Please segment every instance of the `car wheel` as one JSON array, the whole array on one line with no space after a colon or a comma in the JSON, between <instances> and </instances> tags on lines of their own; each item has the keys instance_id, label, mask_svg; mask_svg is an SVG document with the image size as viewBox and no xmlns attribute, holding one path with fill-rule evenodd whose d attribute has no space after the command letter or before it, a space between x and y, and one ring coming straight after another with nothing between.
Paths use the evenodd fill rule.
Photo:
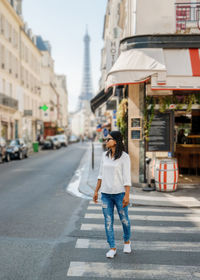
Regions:
<instances>
[{"instance_id":1,"label":"car wheel","mask_svg":"<svg viewBox=\"0 0 200 280\"><path fill-rule=\"evenodd\" d=\"M23 155L22 152L19 152L19 159L22 160L23 159Z\"/></svg>"},{"instance_id":2,"label":"car wheel","mask_svg":"<svg viewBox=\"0 0 200 280\"><path fill-rule=\"evenodd\" d=\"M11 158L9 152L6 157L6 161L9 162L10 162Z\"/></svg>"},{"instance_id":3,"label":"car wheel","mask_svg":"<svg viewBox=\"0 0 200 280\"><path fill-rule=\"evenodd\" d=\"M28 150L25 155L25 158L28 158L29 154L28 156Z\"/></svg>"},{"instance_id":4,"label":"car wheel","mask_svg":"<svg viewBox=\"0 0 200 280\"><path fill-rule=\"evenodd\" d=\"M3 163L3 160L1 155L0 158L0 163Z\"/></svg>"}]
</instances>

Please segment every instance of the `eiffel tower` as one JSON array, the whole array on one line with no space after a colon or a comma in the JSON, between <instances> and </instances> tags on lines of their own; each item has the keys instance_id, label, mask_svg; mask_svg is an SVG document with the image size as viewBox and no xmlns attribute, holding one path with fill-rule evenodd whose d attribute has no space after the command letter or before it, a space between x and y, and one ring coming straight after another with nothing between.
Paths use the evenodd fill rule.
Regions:
<instances>
[{"instance_id":1,"label":"eiffel tower","mask_svg":"<svg viewBox=\"0 0 200 280\"><path fill-rule=\"evenodd\" d=\"M83 108L84 101L88 101L88 102L92 99L93 95L92 83L91 79L91 75L90 70L91 72L90 65L90 37L88 33L88 31L86 28L86 33L84 37L84 62L83 75L82 88L81 93L79 97L79 101L78 108L79 110Z\"/></svg>"}]
</instances>

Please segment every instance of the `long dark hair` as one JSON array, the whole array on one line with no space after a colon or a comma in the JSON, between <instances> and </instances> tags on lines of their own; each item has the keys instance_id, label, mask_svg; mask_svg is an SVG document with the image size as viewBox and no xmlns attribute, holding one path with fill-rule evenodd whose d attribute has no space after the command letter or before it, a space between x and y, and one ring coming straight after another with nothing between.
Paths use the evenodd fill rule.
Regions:
<instances>
[{"instance_id":1,"label":"long dark hair","mask_svg":"<svg viewBox=\"0 0 200 280\"><path fill-rule=\"evenodd\" d=\"M112 136L112 137L116 142L116 148L114 158L115 160L121 157L122 154L125 149L124 148L123 140L122 135L120 132L121 131L112 131L108 134ZM109 149L108 150L106 154L106 156L107 156L111 155L112 151L113 150Z\"/></svg>"}]
</instances>

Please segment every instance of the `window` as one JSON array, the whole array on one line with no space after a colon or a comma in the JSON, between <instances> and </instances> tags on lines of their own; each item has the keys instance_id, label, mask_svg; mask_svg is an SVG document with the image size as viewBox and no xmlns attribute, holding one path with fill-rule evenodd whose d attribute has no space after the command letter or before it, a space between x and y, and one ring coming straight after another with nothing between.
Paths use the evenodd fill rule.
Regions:
<instances>
[{"instance_id":1,"label":"window","mask_svg":"<svg viewBox=\"0 0 200 280\"><path fill-rule=\"evenodd\" d=\"M189 29L192 27L193 28L200 28L199 18L200 2L187 3L186 4L184 0L183 3L177 3L176 6L176 30L179 31Z\"/></svg>"},{"instance_id":2,"label":"window","mask_svg":"<svg viewBox=\"0 0 200 280\"><path fill-rule=\"evenodd\" d=\"M118 28L116 26L113 30L114 38L117 39L118 37Z\"/></svg>"},{"instance_id":3,"label":"window","mask_svg":"<svg viewBox=\"0 0 200 280\"><path fill-rule=\"evenodd\" d=\"M18 78L18 69L19 71L18 66L18 60L19 59L15 58L15 77Z\"/></svg>"},{"instance_id":4,"label":"window","mask_svg":"<svg viewBox=\"0 0 200 280\"><path fill-rule=\"evenodd\" d=\"M2 89L2 93L5 94L6 88L5 89L6 86L5 79L3 79L2 86L3 84Z\"/></svg>"},{"instance_id":5,"label":"window","mask_svg":"<svg viewBox=\"0 0 200 280\"><path fill-rule=\"evenodd\" d=\"M25 70L25 82L27 88L28 86L28 72L29 71Z\"/></svg>"},{"instance_id":6,"label":"window","mask_svg":"<svg viewBox=\"0 0 200 280\"><path fill-rule=\"evenodd\" d=\"M24 84L24 67L22 67L21 70L21 80L23 86Z\"/></svg>"},{"instance_id":7,"label":"window","mask_svg":"<svg viewBox=\"0 0 200 280\"><path fill-rule=\"evenodd\" d=\"M8 38L9 42L12 42L12 28L10 23L8 23Z\"/></svg>"},{"instance_id":8,"label":"window","mask_svg":"<svg viewBox=\"0 0 200 280\"><path fill-rule=\"evenodd\" d=\"M1 68L4 69L5 69L5 49L3 45L1 45L1 55L0 53L1 57Z\"/></svg>"},{"instance_id":9,"label":"window","mask_svg":"<svg viewBox=\"0 0 200 280\"><path fill-rule=\"evenodd\" d=\"M28 62L28 49L25 45L25 61Z\"/></svg>"},{"instance_id":10,"label":"window","mask_svg":"<svg viewBox=\"0 0 200 280\"><path fill-rule=\"evenodd\" d=\"M7 20L5 20L5 33L4 33L7 40L9 39L9 24Z\"/></svg>"},{"instance_id":11,"label":"window","mask_svg":"<svg viewBox=\"0 0 200 280\"><path fill-rule=\"evenodd\" d=\"M27 70L27 82L26 80L27 83L26 85L28 89L29 87L29 74Z\"/></svg>"},{"instance_id":12,"label":"window","mask_svg":"<svg viewBox=\"0 0 200 280\"><path fill-rule=\"evenodd\" d=\"M8 70L9 66L8 67L9 63L9 54L7 50L6 49L5 47L5 65L4 69Z\"/></svg>"},{"instance_id":13,"label":"window","mask_svg":"<svg viewBox=\"0 0 200 280\"><path fill-rule=\"evenodd\" d=\"M0 30L3 35L5 31L5 19L3 15L2 14L0 20L1 30Z\"/></svg>"},{"instance_id":14,"label":"window","mask_svg":"<svg viewBox=\"0 0 200 280\"><path fill-rule=\"evenodd\" d=\"M13 93L12 85L13 84L9 83L9 96L12 97L12 91Z\"/></svg>"},{"instance_id":15,"label":"window","mask_svg":"<svg viewBox=\"0 0 200 280\"><path fill-rule=\"evenodd\" d=\"M11 52L8 52L8 60L9 58L8 63L8 71L11 75L12 71L12 56Z\"/></svg>"},{"instance_id":16,"label":"window","mask_svg":"<svg viewBox=\"0 0 200 280\"><path fill-rule=\"evenodd\" d=\"M24 44L22 42L21 47L21 54L23 60L24 58Z\"/></svg>"}]
</instances>

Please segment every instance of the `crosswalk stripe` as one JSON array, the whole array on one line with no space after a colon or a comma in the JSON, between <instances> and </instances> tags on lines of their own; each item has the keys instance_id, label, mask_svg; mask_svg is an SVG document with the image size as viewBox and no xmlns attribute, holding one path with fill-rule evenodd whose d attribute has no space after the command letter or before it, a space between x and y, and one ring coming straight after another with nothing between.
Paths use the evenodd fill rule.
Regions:
<instances>
[{"instance_id":1,"label":"crosswalk stripe","mask_svg":"<svg viewBox=\"0 0 200 280\"><path fill-rule=\"evenodd\" d=\"M146 207L129 207L129 212L133 211L134 212L150 212L171 213L179 213L196 214L200 214L200 209L180 209L172 208L174 209L169 209L162 207L158 208ZM102 211L102 208L100 204L98 205L89 205L87 209L90 210L97 210Z\"/></svg>"},{"instance_id":2,"label":"crosswalk stripe","mask_svg":"<svg viewBox=\"0 0 200 280\"><path fill-rule=\"evenodd\" d=\"M172 279L180 280L187 279L200 280L200 271L199 267L195 266L178 266L166 265L136 264L132 265L128 264L123 264L121 268L113 263L87 262L71 262L68 271L67 276L78 277L89 277L93 278L97 277L104 278L102 277L117 278L125 279L127 278L136 279L140 278L141 279L158 279L160 280L167 279L174 280Z\"/></svg>"},{"instance_id":3,"label":"crosswalk stripe","mask_svg":"<svg viewBox=\"0 0 200 280\"><path fill-rule=\"evenodd\" d=\"M196 227L173 227L149 226L131 226L131 230L134 232L144 232L165 233L165 234L172 233L184 233L191 234L200 233L200 226ZM81 226L81 230L85 230L90 231L97 230L101 231L104 230L104 225L102 224L89 224L83 223ZM121 230L122 230L122 226L120 225L114 225L114 230L118 231Z\"/></svg>"},{"instance_id":4,"label":"crosswalk stripe","mask_svg":"<svg viewBox=\"0 0 200 280\"><path fill-rule=\"evenodd\" d=\"M138 250L163 251L179 251L196 252L200 252L200 242L174 242L170 241L164 242L166 241L132 241L132 247L134 251ZM74 247L84 249L88 248L93 249L107 249L108 247L107 243L105 240L95 239L77 239L76 246ZM116 243L116 247L118 248L122 248L123 246L123 242L117 240Z\"/></svg>"},{"instance_id":5,"label":"crosswalk stripe","mask_svg":"<svg viewBox=\"0 0 200 280\"><path fill-rule=\"evenodd\" d=\"M180 221L184 222L188 221L193 222L200 222L200 217L189 215L183 216L185 217L169 216L159 216L141 215L133 215L129 214L129 218L134 220L151 221L170 221L168 222L175 221ZM90 219L103 219L103 214L99 214L87 213L85 214L85 218ZM119 219L119 217L116 213L116 215L114 215L115 219Z\"/></svg>"}]
</instances>

